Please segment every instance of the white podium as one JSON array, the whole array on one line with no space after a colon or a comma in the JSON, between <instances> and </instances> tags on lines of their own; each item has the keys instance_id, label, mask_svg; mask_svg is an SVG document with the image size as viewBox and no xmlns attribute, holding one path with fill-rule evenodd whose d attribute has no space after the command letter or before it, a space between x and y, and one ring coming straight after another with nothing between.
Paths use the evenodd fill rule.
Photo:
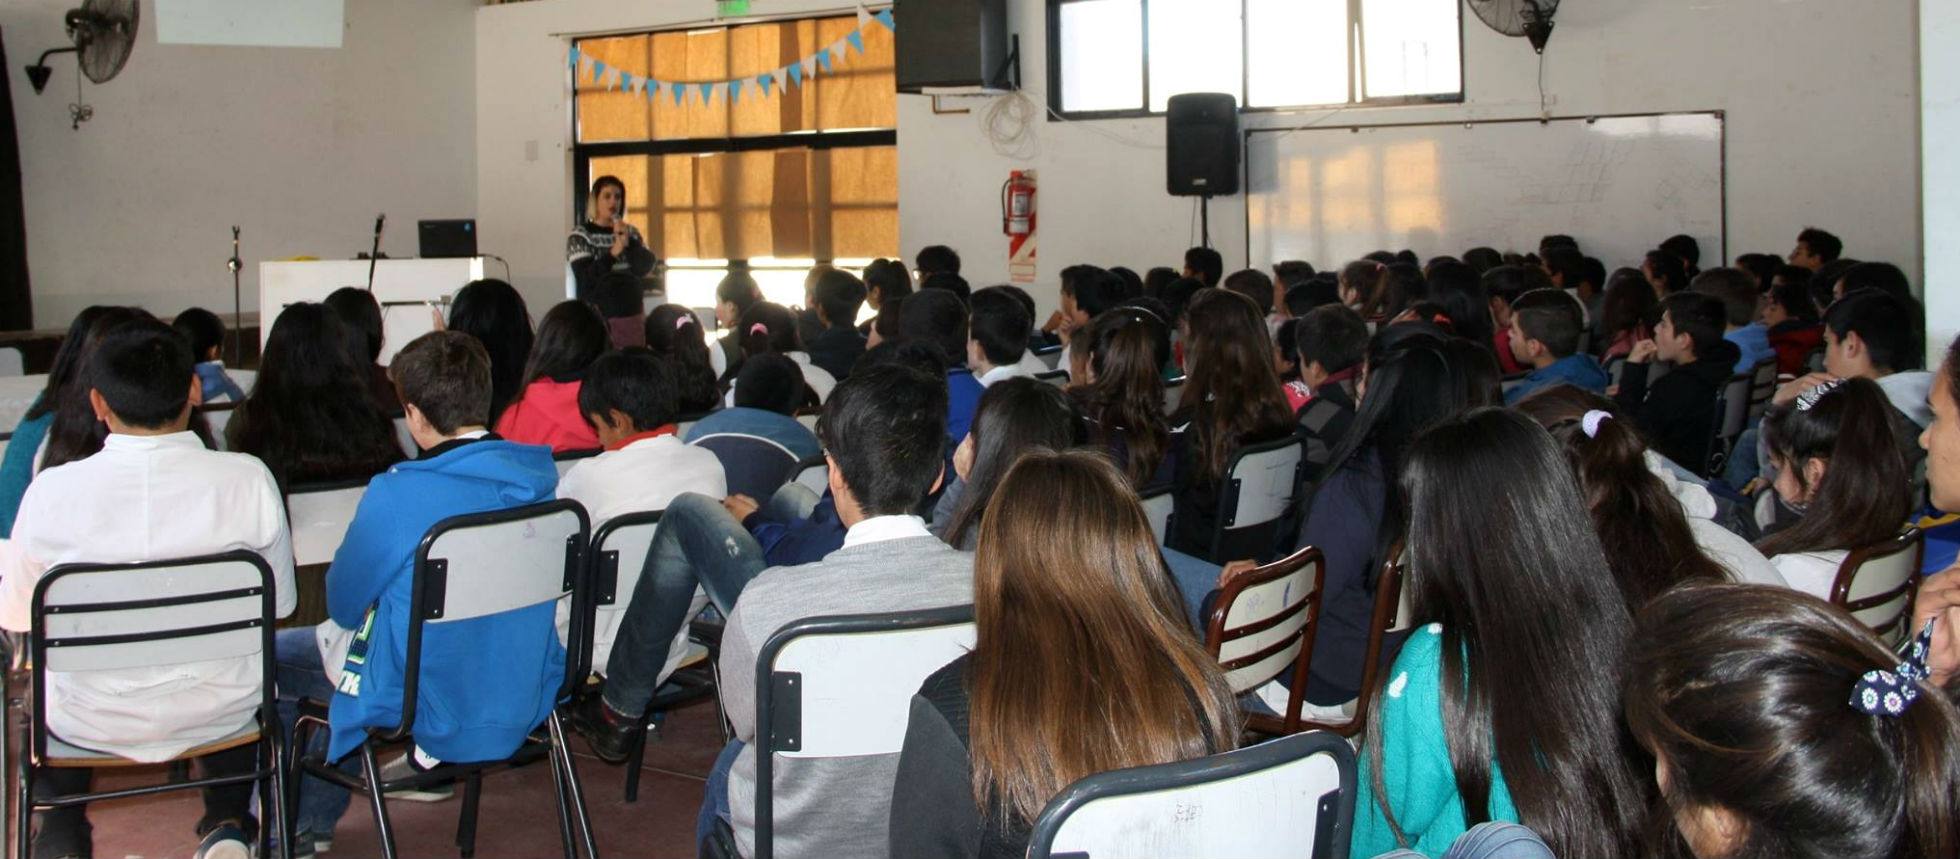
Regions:
<instances>
[{"instance_id":1,"label":"white podium","mask_svg":"<svg viewBox=\"0 0 1960 859\"><path fill-rule=\"evenodd\" d=\"M379 364L389 365L399 348L434 328L434 312L446 315L449 301L465 284L484 277L484 257L445 259L382 259L375 263L373 292L383 314L384 338ZM337 289L348 286L363 287L367 284L370 263L366 260L261 262L259 294L261 350L284 307L301 302L320 302Z\"/></svg>"}]
</instances>

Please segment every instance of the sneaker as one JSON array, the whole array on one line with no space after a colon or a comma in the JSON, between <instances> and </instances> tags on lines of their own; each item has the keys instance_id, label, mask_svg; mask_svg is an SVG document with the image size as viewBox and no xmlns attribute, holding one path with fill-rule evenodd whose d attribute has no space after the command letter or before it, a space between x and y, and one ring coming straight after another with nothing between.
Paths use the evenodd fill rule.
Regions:
<instances>
[{"instance_id":1,"label":"sneaker","mask_svg":"<svg viewBox=\"0 0 1960 859\"><path fill-rule=\"evenodd\" d=\"M234 825L226 824L217 827L205 835L194 855L198 859L252 859L252 850L250 842L243 830Z\"/></svg>"},{"instance_id":2,"label":"sneaker","mask_svg":"<svg viewBox=\"0 0 1960 859\"><path fill-rule=\"evenodd\" d=\"M602 696L589 695L574 708L574 725L586 738L594 754L608 764L622 764L629 758L632 747L639 739L642 728L639 720L617 713L604 703Z\"/></svg>"},{"instance_id":3,"label":"sneaker","mask_svg":"<svg viewBox=\"0 0 1960 859\"><path fill-rule=\"evenodd\" d=\"M437 802L452 799L455 791L453 781L420 787L405 787L387 790L386 796L391 799L421 802ZM382 764L378 776L383 783L406 778L425 771L415 766L411 759L415 755L413 751ZM316 851L321 851L316 841Z\"/></svg>"}]
</instances>

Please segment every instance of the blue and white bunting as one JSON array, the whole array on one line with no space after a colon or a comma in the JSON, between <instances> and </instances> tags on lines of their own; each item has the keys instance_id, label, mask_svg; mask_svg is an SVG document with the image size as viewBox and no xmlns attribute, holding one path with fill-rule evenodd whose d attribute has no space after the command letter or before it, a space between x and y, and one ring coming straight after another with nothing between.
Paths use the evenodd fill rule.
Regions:
<instances>
[{"instance_id":1,"label":"blue and white bunting","mask_svg":"<svg viewBox=\"0 0 1960 859\"><path fill-rule=\"evenodd\" d=\"M847 60L852 53L865 53L864 34L873 23L895 32L893 11L889 8L873 13L861 5L856 8L857 28L819 50L774 70L749 77L719 81L671 82L635 74L608 64L580 51L576 44L569 48L566 63L576 83L589 79L592 84L607 90L615 89L652 100L665 88L677 107L685 105L691 88L704 106L712 104L717 90L721 90L729 105L737 104L745 93L759 93L762 98L773 97L779 89L786 95L790 87L800 87L820 73L833 73L835 63Z\"/></svg>"}]
</instances>

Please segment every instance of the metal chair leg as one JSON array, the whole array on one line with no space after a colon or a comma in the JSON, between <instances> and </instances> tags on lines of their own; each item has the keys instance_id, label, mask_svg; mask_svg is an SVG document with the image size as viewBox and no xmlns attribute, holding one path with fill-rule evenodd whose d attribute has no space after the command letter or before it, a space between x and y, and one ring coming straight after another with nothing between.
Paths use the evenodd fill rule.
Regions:
<instances>
[{"instance_id":1,"label":"metal chair leg","mask_svg":"<svg viewBox=\"0 0 1960 859\"><path fill-rule=\"evenodd\" d=\"M456 840L462 859L471 859L474 854L475 838L481 787L481 771L473 771L465 777L463 804L459 818Z\"/></svg>"},{"instance_id":2,"label":"metal chair leg","mask_svg":"<svg viewBox=\"0 0 1960 859\"><path fill-rule=\"evenodd\" d=\"M360 747L363 775L377 827L377 832L384 859L397 859L395 844L385 804L385 799L379 776L379 767L371 743L363 742Z\"/></svg>"},{"instance_id":3,"label":"metal chair leg","mask_svg":"<svg viewBox=\"0 0 1960 859\"><path fill-rule=\"evenodd\" d=\"M624 801L628 803L636 803L647 740L647 732L644 728L636 735L626 764L627 768L624 796Z\"/></svg>"},{"instance_id":4,"label":"metal chair leg","mask_svg":"<svg viewBox=\"0 0 1960 859\"><path fill-rule=\"evenodd\" d=\"M573 810L586 856L590 859L597 859L596 839L576 768L576 759L568 747L561 720L555 711L549 719L552 741L559 757L563 762ZM636 764L634 772L639 772Z\"/></svg>"},{"instance_id":5,"label":"metal chair leg","mask_svg":"<svg viewBox=\"0 0 1960 859\"><path fill-rule=\"evenodd\" d=\"M563 850L566 859L578 859L572 830L571 815L564 766L559 756L564 750L554 741L548 746L548 755L554 779L555 796L558 808L558 819Z\"/></svg>"},{"instance_id":6,"label":"metal chair leg","mask_svg":"<svg viewBox=\"0 0 1960 859\"><path fill-rule=\"evenodd\" d=\"M18 760L18 796L16 804L16 859L29 859L31 846L33 779L28 733L23 729L19 738L20 742Z\"/></svg>"},{"instance_id":7,"label":"metal chair leg","mask_svg":"<svg viewBox=\"0 0 1960 859\"><path fill-rule=\"evenodd\" d=\"M730 723L727 718L722 696L722 678L719 666L719 661L718 656L711 659L712 674L714 682L718 724L724 747L733 739Z\"/></svg>"}]
</instances>

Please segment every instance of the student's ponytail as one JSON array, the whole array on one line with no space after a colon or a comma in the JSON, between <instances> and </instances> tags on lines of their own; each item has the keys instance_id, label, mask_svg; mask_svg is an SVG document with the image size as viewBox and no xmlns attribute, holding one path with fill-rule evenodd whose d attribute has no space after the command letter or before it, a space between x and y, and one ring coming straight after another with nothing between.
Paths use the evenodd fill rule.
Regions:
<instances>
[{"instance_id":1,"label":"student's ponytail","mask_svg":"<svg viewBox=\"0 0 1960 859\"><path fill-rule=\"evenodd\" d=\"M1791 469L1800 484L1804 483L1804 464L1815 457L1828 463L1824 477L1812 491L1803 518L1794 525L1759 542L1756 547L1767 556L1809 551L1844 550L1881 540L1898 532L1911 512L1911 485L1900 443L1892 427L1892 409L1881 388L1866 378L1828 382L1800 395L1795 402L1772 408L1762 423L1762 441L1780 467Z\"/></svg>"}]
</instances>

